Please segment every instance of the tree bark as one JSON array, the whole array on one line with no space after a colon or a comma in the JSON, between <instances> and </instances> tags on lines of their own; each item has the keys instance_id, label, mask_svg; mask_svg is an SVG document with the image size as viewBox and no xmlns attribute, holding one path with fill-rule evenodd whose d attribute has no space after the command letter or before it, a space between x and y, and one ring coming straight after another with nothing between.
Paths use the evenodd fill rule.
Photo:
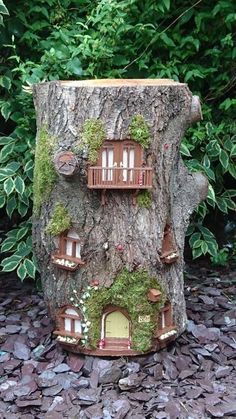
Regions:
<instances>
[{"instance_id":1,"label":"tree bark","mask_svg":"<svg viewBox=\"0 0 236 419\"><path fill-rule=\"evenodd\" d=\"M182 161L179 150L182 137L192 121L197 120L196 98L192 106L192 95L186 84L174 82L170 80L117 80L99 81L64 82L56 81L39 84L34 87L34 98L37 117L38 136L45 126L49 135L56 138L56 145L53 152L52 162L58 152L74 150L80 168L71 181L59 175L48 200L42 204L40 215L34 218L34 239L35 251L40 267L45 300L54 319L58 308L69 304L73 288L81 293L94 278L99 282L99 287L110 287L117 276L124 268L133 271L143 268L160 283L172 305L174 322L179 335L185 330L186 318L183 283L183 254L185 234L191 214L200 201L206 197L208 186L206 178L200 173L189 173ZM106 205L101 204L101 191L87 189L87 178L88 160L85 152L80 151L83 126L85 121L91 118L99 119L105 124L106 140L125 140L130 138L129 127L132 117L141 113L149 126L151 134L151 143L145 154L146 159L153 168L153 186L151 192L152 201L149 209L132 204L133 192L125 190L110 190L106 192ZM50 261L58 241L45 231L58 201L68 209L74 225L82 238L81 257L86 264L74 272L64 271L56 268ZM166 263L161 257L163 246L164 231L167 224L170 228L173 242L178 258L174 263ZM118 245L122 246L122 251L117 250Z\"/></svg>"}]
</instances>

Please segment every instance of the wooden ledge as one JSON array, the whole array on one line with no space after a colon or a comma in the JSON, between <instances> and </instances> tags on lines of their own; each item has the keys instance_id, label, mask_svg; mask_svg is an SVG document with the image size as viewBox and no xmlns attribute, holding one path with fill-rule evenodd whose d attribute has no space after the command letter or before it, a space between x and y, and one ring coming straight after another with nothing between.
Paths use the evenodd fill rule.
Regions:
<instances>
[{"instance_id":1,"label":"wooden ledge","mask_svg":"<svg viewBox=\"0 0 236 419\"><path fill-rule=\"evenodd\" d=\"M171 85L184 86L187 84L183 83L177 82L171 79L96 79L94 80L89 80L69 81L71 80L65 81L58 81L62 86L69 87L126 87L147 86L166 86Z\"/></svg>"}]
</instances>

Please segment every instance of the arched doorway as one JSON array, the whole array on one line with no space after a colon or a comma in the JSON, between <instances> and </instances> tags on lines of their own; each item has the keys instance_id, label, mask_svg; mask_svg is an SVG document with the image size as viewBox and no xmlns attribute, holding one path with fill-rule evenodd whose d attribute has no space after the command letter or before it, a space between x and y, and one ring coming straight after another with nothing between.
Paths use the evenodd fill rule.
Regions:
<instances>
[{"instance_id":1,"label":"arched doorway","mask_svg":"<svg viewBox=\"0 0 236 419\"><path fill-rule=\"evenodd\" d=\"M102 323L102 335L101 337L104 343L104 349L120 349L126 348L126 349L130 347L130 321L124 310L120 309L111 309L103 314Z\"/></svg>"}]
</instances>

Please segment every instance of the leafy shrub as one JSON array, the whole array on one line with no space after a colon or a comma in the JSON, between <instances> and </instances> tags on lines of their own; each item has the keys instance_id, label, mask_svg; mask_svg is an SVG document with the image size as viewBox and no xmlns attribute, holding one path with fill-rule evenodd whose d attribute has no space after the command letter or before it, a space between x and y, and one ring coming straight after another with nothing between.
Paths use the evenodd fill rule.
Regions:
<instances>
[{"instance_id":1,"label":"leafy shrub","mask_svg":"<svg viewBox=\"0 0 236 419\"><path fill-rule=\"evenodd\" d=\"M195 213L189 230L190 240L194 257L209 253L213 258L219 249L212 231L204 231L207 214L228 213L234 212L236 191L232 185L236 175L235 163L236 151L235 121L234 109L236 100L234 94L235 85L234 66L236 51L234 34L235 30L235 0L227 0L196 2L191 5L182 0L148 0L142 3L138 0L101 0L94 2L87 0L81 1L79 6L75 0L53 0L29 2L26 10L24 1L11 2L7 0L0 3L0 46L2 54L0 65L1 114L0 161L0 206L9 216L18 215L28 220L31 214L32 204L32 180L35 128L35 119L32 98L29 94L31 85L43 80L105 77L146 78L170 78L188 83L194 94L198 94L202 97L204 121L189 130L181 146L181 151L190 170L202 170L208 177L210 185L207 201L201 204Z\"/></svg>"}]
</instances>

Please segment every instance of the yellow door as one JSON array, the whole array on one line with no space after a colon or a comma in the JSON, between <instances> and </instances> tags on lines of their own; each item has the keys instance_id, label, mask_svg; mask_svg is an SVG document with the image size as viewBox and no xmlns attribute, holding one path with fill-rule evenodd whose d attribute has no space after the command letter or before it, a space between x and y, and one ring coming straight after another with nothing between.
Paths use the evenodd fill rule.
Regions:
<instances>
[{"instance_id":1,"label":"yellow door","mask_svg":"<svg viewBox=\"0 0 236 419\"><path fill-rule=\"evenodd\" d=\"M105 337L110 338L129 338L129 321L125 315L124 315L119 311L113 311L113 312L107 315L105 321Z\"/></svg>"}]
</instances>

